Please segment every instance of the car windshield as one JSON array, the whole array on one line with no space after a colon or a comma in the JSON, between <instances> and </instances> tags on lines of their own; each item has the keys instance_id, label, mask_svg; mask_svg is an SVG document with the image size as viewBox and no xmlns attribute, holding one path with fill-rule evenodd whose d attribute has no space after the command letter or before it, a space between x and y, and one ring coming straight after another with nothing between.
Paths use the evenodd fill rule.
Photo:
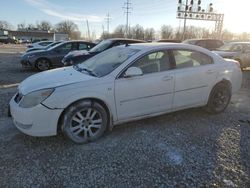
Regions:
<instances>
[{"instance_id":1,"label":"car windshield","mask_svg":"<svg viewBox=\"0 0 250 188\"><path fill-rule=\"evenodd\" d=\"M221 51L240 51L242 47L241 46L240 44L230 43L226 43L228 44L225 44L216 50Z\"/></svg>"},{"instance_id":2,"label":"car windshield","mask_svg":"<svg viewBox=\"0 0 250 188\"><path fill-rule=\"evenodd\" d=\"M53 47L59 44L60 43L62 42L55 42L53 43L48 45L45 49L46 50L48 50Z\"/></svg>"},{"instance_id":3,"label":"car windshield","mask_svg":"<svg viewBox=\"0 0 250 188\"><path fill-rule=\"evenodd\" d=\"M188 44L194 45L197 41L193 40L185 40L187 41L183 41L183 43Z\"/></svg>"},{"instance_id":4,"label":"car windshield","mask_svg":"<svg viewBox=\"0 0 250 188\"><path fill-rule=\"evenodd\" d=\"M56 49L57 47L61 46L62 44L64 44L64 42L61 42L49 48L48 50ZM66 42L65 43L66 43Z\"/></svg>"},{"instance_id":5,"label":"car windshield","mask_svg":"<svg viewBox=\"0 0 250 188\"><path fill-rule=\"evenodd\" d=\"M98 77L102 77L108 74L114 70L124 62L128 59L133 56L141 50L136 49L132 49L127 47L115 47L117 48L112 48L93 57L87 60L82 63L75 66L74 68L80 72L84 71L88 73L92 73L90 74Z\"/></svg>"},{"instance_id":6,"label":"car windshield","mask_svg":"<svg viewBox=\"0 0 250 188\"><path fill-rule=\"evenodd\" d=\"M92 52L93 53L97 52L101 52L105 50L111 45L112 41L110 40L105 40L103 41L98 44L93 48L90 50L90 54Z\"/></svg>"}]
</instances>

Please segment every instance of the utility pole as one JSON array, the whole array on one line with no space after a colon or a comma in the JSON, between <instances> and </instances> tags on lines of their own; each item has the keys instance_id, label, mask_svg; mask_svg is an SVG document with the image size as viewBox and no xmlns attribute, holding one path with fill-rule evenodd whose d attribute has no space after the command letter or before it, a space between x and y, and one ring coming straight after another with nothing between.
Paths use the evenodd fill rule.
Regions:
<instances>
[{"instance_id":1,"label":"utility pole","mask_svg":"<svg viewBox=\"0 0 250 188\"><path fill-rule=\"evenodd\" d=\"M129 33L129 14L132 12L129 10L132 10L131 4L132 5L129 0L127 0L124 4L123 10L124 8L125 10L125 12L124 12L126 15L126 37L128 37Z\"/></svg>"},{"instance_id":2,"label":"utility pole","mask_svg":"<svg viewBox=\"0 0 250 188\"><path fill-rule=\"evenodd\" d=\"M103 38L105 38L105 34L104 25L102 25L103 34Z\"/></svg>"},{"instance_id":3,"label":"utility pole","mask_svg":"<svg viewBox=\"0 0 250 188\"><path fill-rule=\"evenodd\" d=\"M108 13L105 19L106 19L107 23L107 32L109 35L109 30L110 20L111 18L109 13Z\"/></svg>"},{"instance_id":4,"label":"utility pole","mask_svg":"<svg viewBox=\"0 0 250 188\"><path fill-rule=\"evenodd\" d=\"M86 20L88 33L88 38L90 42L90 32L88 20Z\"/></svg>"},{"instance_id":5,"label":"utility pole","mask_svg":"<svg viewBox=\"0 0 250 188\"><path fill-rule=\"evenodd\" d=\"M183 31L182 40L186 39L185 38L186 26L187 15L187 11L188 7L187 9L188 5L188 0L186 0L185 8L184 21L184 26Z\"/></svg>"}]
</instances>

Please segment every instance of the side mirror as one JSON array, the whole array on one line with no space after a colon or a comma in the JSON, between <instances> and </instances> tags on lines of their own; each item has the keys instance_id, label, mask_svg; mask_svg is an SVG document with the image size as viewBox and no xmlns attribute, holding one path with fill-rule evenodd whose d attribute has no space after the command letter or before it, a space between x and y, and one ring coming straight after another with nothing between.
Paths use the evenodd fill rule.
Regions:
<instances>
[{"instance_id":1,"label":"side mirror","mask_svg":"<svg viewBox=\"0 0 250 188\"><path fill-rule=\"evenodd\" d=\"M129 67L125 73L124 78L127 78L139 76L143 75L143 73L141 69L137 67L130 67L130 69Z\"/></svg>"}]
</instances>

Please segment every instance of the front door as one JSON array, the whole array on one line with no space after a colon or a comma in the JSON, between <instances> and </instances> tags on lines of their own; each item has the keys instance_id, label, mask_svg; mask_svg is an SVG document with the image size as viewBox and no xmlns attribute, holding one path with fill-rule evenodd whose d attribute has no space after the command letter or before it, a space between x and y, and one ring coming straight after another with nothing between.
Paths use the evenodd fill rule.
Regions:
<instances>
[{"instance_id":1,"label":"front door","mask_svg":"<svg viewBox=\"0 0 250 188\"><path fill-rule=\"evenodd\" d=\"M117 110L117 114L118 120L124 120L145 115L167 111L171 110L172 106L174 83L174 76L170 69L169 55L167 51L156 51L146 55L133 63L130 67L137 67L141 69L144 75L134 77L126 78L122 74L115 82L115 97Z\"/></svg>"}]
</instances>

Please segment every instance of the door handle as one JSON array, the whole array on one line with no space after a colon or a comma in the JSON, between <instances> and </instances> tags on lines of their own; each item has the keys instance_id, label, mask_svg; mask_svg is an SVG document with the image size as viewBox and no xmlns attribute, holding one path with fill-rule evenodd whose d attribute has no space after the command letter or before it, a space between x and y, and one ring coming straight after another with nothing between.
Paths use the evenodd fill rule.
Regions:
<instances>
[{"instance_id":1,"label":"door handle","mask_svg":"<svg viewBox=\"0 0 250 188\"><path fill-rule=\"evenodd\" d=\"M216 72L213 70L209 70L205 72L208 74L212 74Z\"/></svg>"},{"instance_id":2,"label":"door handle","mask_svg":"<svg viewBox=\"0 0 250 188\"><path fill-rule=\"evenodd\" d=\"M173 76L166 76L161 79L164 81L169 81L173 79Z\"/></svg>"}]
</instances>

